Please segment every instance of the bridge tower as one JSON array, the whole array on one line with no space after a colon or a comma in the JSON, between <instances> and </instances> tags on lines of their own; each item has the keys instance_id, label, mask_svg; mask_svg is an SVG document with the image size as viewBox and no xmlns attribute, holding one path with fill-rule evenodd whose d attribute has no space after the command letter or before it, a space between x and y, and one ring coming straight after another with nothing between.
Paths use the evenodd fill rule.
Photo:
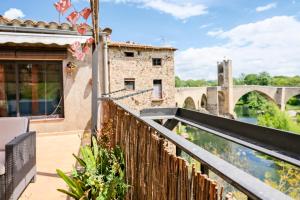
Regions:
<instances>
[{"instance_id":1,"label":"bridge tower","mask_svg":"<svg viewBox=\"0 0 300 200\"><path fill-rule=\"evenodd\" d=\"M232 61L230 60L223 60L222 62L218 62L217 66L218 82L218 106L219 114L222 115L228 115L228 114L232 115L234 114L233 95L233 87L232 66Z\"/></svg>"}]
</instances>

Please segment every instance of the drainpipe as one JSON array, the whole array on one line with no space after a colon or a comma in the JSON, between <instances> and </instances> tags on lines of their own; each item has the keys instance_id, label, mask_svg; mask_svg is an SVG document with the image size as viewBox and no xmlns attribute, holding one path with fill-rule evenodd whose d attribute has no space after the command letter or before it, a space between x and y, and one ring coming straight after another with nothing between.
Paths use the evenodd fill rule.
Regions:
<instances>
[{"instance_id":1,"label":"drainpipe","mask_svg":"<svg viewBox=\"0 0 300 200\"><path fill-rule=\"evenodd\" d=\"M107 40L108 34L104 34L103 36L104 48L104 56L103 60L104 64L104 93L106 96L109 92L109 76L108 59L108 42Z\"/></svg>"}]
</instances>

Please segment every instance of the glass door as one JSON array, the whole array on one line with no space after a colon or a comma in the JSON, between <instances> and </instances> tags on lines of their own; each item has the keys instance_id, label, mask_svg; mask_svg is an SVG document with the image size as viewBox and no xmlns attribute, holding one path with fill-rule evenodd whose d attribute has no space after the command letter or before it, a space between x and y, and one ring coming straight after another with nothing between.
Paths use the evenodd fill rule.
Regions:
<instances>
[{"instance_id":1,"label":"glass door","mask_svg":"<svg viewBox=\"0 0 300 200\"><path fill-rule=\"evenodd\" d=\"M18 111L17 104L17 93L16 72L16 68L14 64L12 63L0 63L0 117L10 117L17 116L17 109Z\"/></svg>"},{"instance_id":2,"label":"glass door","mask_svg":"<svg viewBox=\"0 0 300 200\"><path fill-rule=\"evenodd\" d=\"M23 61L17 62L9 61L5 62L0 60L0 117L21 116L29 116L33 118L54 117L63 117L63 91L62 62L46 61Z\"/></svg>"},{"instance_id":3,"label":"glass door","mask_svg":"<svg viewBox=\"0 0 300 200\"><path fill-rule=\"evenodd\" d=\"M19 102L20 116L38 116L45 115L46 93L44 68L45 68L44 64L40 63L21 63L17 64L19 81Z\"/></svg>"}]
</instances>

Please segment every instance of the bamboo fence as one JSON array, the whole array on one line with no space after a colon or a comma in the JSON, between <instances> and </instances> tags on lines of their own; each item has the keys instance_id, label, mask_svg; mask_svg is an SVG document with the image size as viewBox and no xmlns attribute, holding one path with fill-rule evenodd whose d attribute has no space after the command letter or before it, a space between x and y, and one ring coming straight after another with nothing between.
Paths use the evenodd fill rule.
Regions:
<instances>
[{"instance_id":1,"label":"bamboo fence","mask_svg":"<svg viewBox=\"0 0 300 200\"><path fill-rule=\"evenodd\" d=\"M102 117L102 125L106 130L110 130L109 134L111 146L117 145L121 147L124 153L126 165L126 175L127 181L130 187L126 197L127 200L141 200L145 199L150 200L213 200L222 199L222 194L223 188L219 188L216 182L210 179L205 175L196 170L194 166L189 166L185 160L170 153L165 146L165 139L159 137L156 131L145 123L118 106L112 101L106 100L102 102L102 110L104 114ZM227 194L226 199L232 199Z\"/></svg>"}]
</instances>

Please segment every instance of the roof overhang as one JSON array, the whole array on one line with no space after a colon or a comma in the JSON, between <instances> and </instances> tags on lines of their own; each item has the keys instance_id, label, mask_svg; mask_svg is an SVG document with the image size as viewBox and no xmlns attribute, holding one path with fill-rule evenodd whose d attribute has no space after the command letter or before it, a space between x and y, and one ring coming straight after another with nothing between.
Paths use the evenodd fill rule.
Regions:
<instances>
[{"instance_id":1,"label":"roof overhang","mask_svg":"<svg viewBox=\"0 0 300 200\"><path fill-rule=\"evenodd\" d=\"M39 43L48 45L52 44L61 45L66 45L71 44L77 41L81 42L79 43L83 43L91 36L71 35L50 34L45 34L27 33L7 32L0 32L0 44L11 43L21 44L24 43L34 44Z\"/></svg>"}]
</instances>

